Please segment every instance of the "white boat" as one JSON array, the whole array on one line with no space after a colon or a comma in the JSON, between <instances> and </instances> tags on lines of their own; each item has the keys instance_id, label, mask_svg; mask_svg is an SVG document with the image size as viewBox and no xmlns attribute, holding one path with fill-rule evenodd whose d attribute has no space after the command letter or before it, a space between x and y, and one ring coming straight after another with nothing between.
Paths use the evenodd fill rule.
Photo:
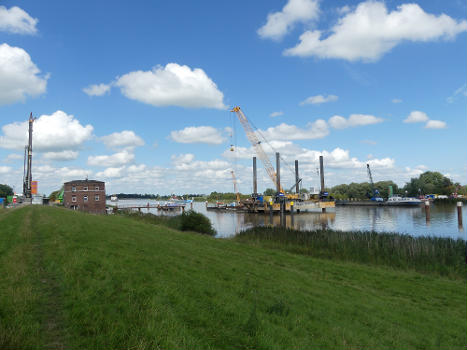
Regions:
<instances>
[{"instance_id":1,"label":"white boat","mask_svg":"<svg viewBox=\"0 0 467 350\"><path fill-rule=\"evenodd\" d=\"M402 206L416 206L422 204L422 200L412 197L403 197L399 195L394 195L390 197L389 197L387 201L387 205Z\"/></svg>"},{"instance_id":2,"label":"white boat","mask_svg":"<svg viewBox=\"0 0 467 350\"><path fill-rule=\"evenodd\" d=\"M117 202L118 201L118 197L116 195L112 195L110 198L111 202Z\"/></svg>"}]
</instances>

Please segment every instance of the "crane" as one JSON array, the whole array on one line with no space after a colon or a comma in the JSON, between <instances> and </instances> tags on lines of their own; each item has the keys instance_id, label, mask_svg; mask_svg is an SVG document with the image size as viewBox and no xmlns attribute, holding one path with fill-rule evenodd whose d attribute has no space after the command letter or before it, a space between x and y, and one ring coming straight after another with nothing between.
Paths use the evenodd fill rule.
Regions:
<instances>
[{"instance_id":1,"label":"crane","mask_svg":"<svg viewBox=\"0 0 467 350\"><path fill-rule=\"evenodd\" d=\"M244 129L248 139L254 148L258 157L262 162L264 166L267 173L275 186L277 183L277 178L276 173L268 157L264 151L259 140L250 123L244 114L240 107L236 106L230 112L235 112L241 124ZM283 192L282 187L280 192Z\"/></svg>"},{"instance_id":2,"label":"crane","mask_svg":"<svg viewBox=\"0 0 467 350\"><path fill-rule=\"evenodd\" d=\"M233 181L234 187L234 191L236 195L237 203L238 204L240 204L240 197L238 189L237 182L234 171L232 169L231 173Z\"/></svg>"},{"instance_id":3,"label":"crane","mask_svg":"<svg viewBox=\"0 0 467 350\"><path fill-rule=\"evenodd\" d=\"M367 162L367 171L370 182L370 183L372 194L371 200L374 201L382 201L384 200L380 197L379 192L375 187L374 184L370 167L370 166Z\"/></svg>"}]
</instances>

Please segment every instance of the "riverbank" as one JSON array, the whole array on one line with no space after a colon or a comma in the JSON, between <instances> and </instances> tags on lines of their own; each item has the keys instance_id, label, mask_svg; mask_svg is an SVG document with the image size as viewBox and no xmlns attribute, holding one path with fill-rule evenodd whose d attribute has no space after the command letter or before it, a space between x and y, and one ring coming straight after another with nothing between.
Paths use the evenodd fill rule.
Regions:
<instances>
[{"instance_id":1,"label":"riverbank","mask_svg":"<svg viewBox=\"0 0 467 350\"><path fill-rule=\"evenodd\" d=\"M2 213L0 219L0 348L127 348L228 349L232 348L323 349L349 348L463 349L466 343L466 279L450 279L436 275L329 259L323 259L192 233L183 232L122 216L95 216L58 208L31 206Z\"/></svg>"},{"instance_id":2,"label":"riverbank","mask_svg":"<svg viewBox=\"0 0 467 350\"><path fill-rule=\"evenodd\" d=\"M467 280L466 260L467 242L461 239L457 239L433 237L415 237L394 233L360 232L346 232L330 230L301 231L288 228L265 226L267 227L255 227L239 233L235 238L236 241L266 248L276 249L309 256L374 265L382 265L392 268L406 270L414 270L420 272L458 278Z\"/></svg>"}]
</instances>

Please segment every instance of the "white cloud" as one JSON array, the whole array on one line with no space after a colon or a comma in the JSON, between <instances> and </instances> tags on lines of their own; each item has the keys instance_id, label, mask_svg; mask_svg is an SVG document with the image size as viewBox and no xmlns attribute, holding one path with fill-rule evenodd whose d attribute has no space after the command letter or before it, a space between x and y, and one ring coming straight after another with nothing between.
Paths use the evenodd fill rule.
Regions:
<instances>
[{"instance_id":1,"label":"white cloud","mask_svg":"<svg viewBox=\"0 0 467 350\"><path fill-rule=\"evenodd\" d=\"M91 166L114 167L121 166L133 162L135 157L133 153L131 153L127 150L123 150L125 151L118 152L111 155L107 155L89 156L88 159L87 164Z\"/></svg>"},{"instance_id":2,"label":"white cloud","mask_svg":"<svg viewBox=\"0 0 467 350\"><path fill-rule=\"evenodd\" d=\"M0 45L0 105L12 103L25 100L26 96L36 96L45 93L48 76L43 77L39 76L40 71L32 61L28 53L21 48L16 47L12 47L5 43Z\"/></svg>"},{"instance_id":3,"label":"white cloud","mask_svg":"<svg viewBox=\"0 0 467 350\"><path fill-rule=\"evenodd\" d=\"M426 123L425 128L430 129L442 129L447 127L447 126L446 122L441 121L437 120L430 120Z\"/></svg>"},{"instance_id":4,"label":"white cloud","mask_svg":"<svg viewBox=\"0 0 467 350\"><path fill-rule=\"evenodd\" d=\"M394 98L393 100L392 98L392 103L397 104L401 103L404 101L402 99Z\"/></svg>"},{"instance_id":5,"label":"white cloud","mask_svg":"<svg viewBox=\"0 0 467 350\"><path fill-rule=\"evenodd\" d=\"M0 166L0 174L6 174L11 172L12 170L12 168L7 166Z\"/></svg>"},{"instance_id":6,"label":"white cloud","mask_svg":"<svg viewBox=\"0 0 467 350\"><path fill-rule=\"evenodd\" d=\"M62 111L57 111L50 115L42 115L36 119L33 125L33 152L61 152L67 150L77 150L88 140L92 137L93 127L90 125L83 126L73 115L69 115ZM0 135L0 148L24 150L24 146L27 144L28 136L28 121L7 124L2 127L3 135Z\"/></svg>"},{"instance_id":7,"label":"white cloud","mask_svg":"<svg viewBox=\"0 0 467 350\"><path fill-rule=\"evenodd\" d=\"M381 118L370 115L358 114L353 114L347 119L337 115L330 118L328 122L330 126L336 129L342 129L350 127L362 126L380 123L384 120Z\"/></svg>"},{"instance_id":8,"label":"white cloud","mask_svg":"<svg viewBox=\"0 0 467 350\"><path fill-rule=\"evenodd\" d=\"M42 158L46 160L59 161L66 161L73 160L78 158L79 152L71 150L63 150L65 151L53 152L47 152L43 154Z\"/></svg>"},{"instance_id":9,"label":"white cloud","mask_svg":"<svg viewBox=\"0 0 467 350\"><path fill-rule=\"evenodd\" d=\"M338 96L334 95L322 96L324 95L315 95L317 96L312 96L301 102L300 105L313 104L319 104L331 102L334 102L338 100Z\"/></svg>"},{"instance_id":10,"label":"white cloud","mask_svg":"<svg viewBox=\"0 0 467 350\"><path fill-rule=\"evenodd\" d=\"M107 147L112 148L121 148L119 147L128 148L132 148L145 145L143 139L134 133L134 131L129 130L125 130L121 132L115 132L109 135L103 136L99 138Z\"/></svg>"},{"instance_id":11,"label":"white cloud","mask_svg":"<svg viewBox=\"0 0 467 350\"><path fill-rule=\"evenodd\" d=\"M275 111L277 112L273 112L268 116L275 118L273 117L278 117L283 115L285 113L281 111Z\"/></svg>"},{"instance_id":12,"label":"white cloud","mask_svg":"<svg viewBox=\"0 0 467 350\"><path fill-rule=\"evenodd\" d=\"M0 31L3 31L18 34L34 34L38 32L36 26L38 22L38 19L32 17L26 12L22 9L15 6L8 9L4 6L0 6Z\"/></svg>"},{"instance_id":13,"label":"white cloud","mask_svg":"<svg viewBox=\"0 0 467 350\"><path fill-rule=\"evenodd\" d=\"M110 168L106 168L104 171L96 173L96 177L99 178L118 178L123 176L123 173L124 167L108 167Z\"/></svg>"},{"instance_id":14,"label":"white cloud","mask_svg":"<svg viewBox=\"0 0 467 350\"><path fill-rule=\"evenodd\" d=\"M195 160L195 156L192 154L181 154L179 155L173 155L171 158L173 164L176 170L183 171L194 171L203 169L218 170L226 170L231 167L230 163L222 160L203 161Z\"/></svg>"},{"instance_id":15,"label":"white cloud","mask_svg":"<svg viewBox=\"0 0 467 350\"><path fill-rule=\"evenodd\" d=\"M170 132L170 138L174 141L180 143L198 143L217 144L222 144L225 140L221 135L220 131L210 126L204 126L196 127L192 127L187 127L181 130Z\"/></svg>"},{"instance_id":16,"label":"white cloud","mask_svg":"<svg viewBox=\"0 0 467 350\"><path fill-rule=\"evenodd\" d=\"M24 155L15 153L10 153L4 160L4 162L9 163L16 160L23 159L24 157Z\"/></svg>"},{"instance_id":17,"label":"white cloud","mask_svg":"<svg viewBox=\"0 0 467 350\"><path fill-rule=\"evenodd\" d=\"M409 115L403 122L406 123L412 123L425 122L429 120L429 118L426 113L419 111L412 111Z\"/></svg>"},{"instance_id":18,"label":"white cloud","mask_svg":"<svg viewBox=\"0 0 467 350\"><path fill-rule=\"evenodd\" d=\"M225 109L226 107L223 102L223 93L218 89L216 84L212 81L202 69L198 68L192 69L185 65L179 65L175 63L169 63L165 67L159 66L154 67L151 71L134 71L117 78L114 86L120 87L122 94L131 99L156 106L176 106L192 108L208 108Z\"/></svg>"},{"instance_id":19,"label":"white cloud","mask_svg":"<svg viewBox=\"0 0 467 350\"><path fill-rule=\"evenodd\" d=\"M467 30L467 20L458 21L444 14L438 16L427 13L415 3L399 5L396 10L389 13L384 2L366 1L359 4L354 11L349 12L339 19L336 25L331 28L329 36L322 38L322 32L318 30L304 32L300 37L300 43L295 47L285 50L284 55L308 57L313 56L320 58L334 58L355 61L359 60L368 61L376 61L403 41L418 41L425 42L443 39L447 40L454 39L456 35Z\"/></svg>"},{"instance_id":20,"label":"white cloud","mask_svg":"<svg viewBox=\"0 0 467 350\"><path fill-rule=\"evenodd\" d=\"M308 22L316 19L319 14L319 0L289 0L282 10L278 12L270 13L267 17L267 21L265 25L258 29L257 34L264 39L269 39L278 40L285 36L289 32L291 31L295 23L300 22Z\"/></svg>"},{"instance_id":21,"label":"white cloud","mask_svg":"<svg viewBox=\"0 0 467 350\"><path fill-rule=\"evenodd\" d=\"M295 140L314 139L323 138L329 134L327 123L323 119L319 119L307 125L305 129L301 129L294 125L283 123L275 127L271 127L263 131L259 130L266 140Z\"/></svg>"},{"instance_id":22,"label":"white cloud","mask_svg":"<svg viewBox=\"0 0 467 350\"><path fill-rule=\"evenodd\" d=\"M110 92L111 85L109 84L105 84L101 83L103 84L92 84L85 88L83 88L83 92L90 96L101 96L109 92Z\"/></svg>"},{"instance_id":23,"label":"white cloud","mask_svg":"<svg viewBox=\"0 0 467 350\"><path fill-rule=\"evenodd\" d=\"M370 140L361 140L360 142L365 144L372 145L376 145L377 143L376 141Z\"/></svg>"}]
</instances>

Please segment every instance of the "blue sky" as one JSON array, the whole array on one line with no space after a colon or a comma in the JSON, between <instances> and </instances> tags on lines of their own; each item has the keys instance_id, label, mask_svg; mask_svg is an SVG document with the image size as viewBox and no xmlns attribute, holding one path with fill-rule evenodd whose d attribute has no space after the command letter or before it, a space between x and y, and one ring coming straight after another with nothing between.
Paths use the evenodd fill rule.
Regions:
<instances>
[{"instance_id":1,"label":"blue sky","mask_svg":"<svg viewBox=\"0 0 467 350\"><path fill-rule=\"evenodd\" d=\"M88 177L106 181L110 192L169 193L209 193L213 191L232 191L231 170L235 170L241 192L251 192L251 159L253 151L239 123L228 109L238 104L268 142L262 142L272 161L274 151L279 151L287 164L298 158L305 187L317 186L316 166L319 155L324 154L327 185L366 181L366 163L370 163L375 180L394 180L400 185L427 170L439 171L464 185L467 171L466 161L467 40L466 5L464 1L353 1L283 0L250 2L204 1L134 1L130 2L98 1L65 2L61 1L1 1L0 7L0 183L8 183L21 193L23 154L27 128L24 123L31 111L36 117L34 137L33 178L39 181L39 191L48 194L67 180ZM264 172L260 171L259 190L274 186ZM292 174L285 164L281 174L287 187L292 186ZM235 152L228 151L233 143Z\"/></svg>"}]
</instances>

